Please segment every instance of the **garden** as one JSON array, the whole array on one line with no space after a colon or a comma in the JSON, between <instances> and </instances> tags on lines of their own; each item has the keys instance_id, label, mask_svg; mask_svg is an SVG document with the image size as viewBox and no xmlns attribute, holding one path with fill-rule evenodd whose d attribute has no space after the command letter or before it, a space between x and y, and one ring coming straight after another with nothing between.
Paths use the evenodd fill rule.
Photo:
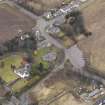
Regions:
<instances>
[{"instance_id":1,"label":"garden","mask_svg":"<svg viewBox=\"0 0 105 105\"><path fill-rule=\"evenodd\" d=\"M54 65L55 65L57 61L59 65L58 58L59 58L58 55L60 54L60 50L55 47L56 46L50 46L52 47L47 47L38 49L33 52L31 56L33 60L31 66L30 77L28 78L23 78L19 77L15 72L14 74L13 68L12 70L11 65L15 65L16 68L19 68L21 65L21 63L23 59L24 53L16 53L9 55L3 57L0 61L0 76L5 82L10 88L11 86L12 91L15 93L22 93L20 92L24 91L29 88L33 85L35 84L45 76L53 69L54 69ZM50 53L54 53L56 57L51 61L46 61L44 60L44 56L47 56L48 52L50 55ZM49 56L48 57L49 59Z\"/></svg>"}]
</instances>

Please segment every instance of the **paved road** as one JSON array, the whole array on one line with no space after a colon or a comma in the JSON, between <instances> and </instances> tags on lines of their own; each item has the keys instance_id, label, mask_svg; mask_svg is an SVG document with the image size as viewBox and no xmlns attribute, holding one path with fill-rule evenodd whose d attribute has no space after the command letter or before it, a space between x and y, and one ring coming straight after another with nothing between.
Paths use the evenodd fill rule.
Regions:
<instances>
[{"instance_id":1,"label":"paved road","mask_svg":"<svg viewBox=\"0 0 105 105\"><path fill-rule=\"evenodd\" d=\"M85 65L85 63L82 51L79 49L77 45L72 46L71 48L67 49L61 44L47 33L45 30L46 26L50 25L54 23L54 21L59 20L61 18L63 18L63 16L61 16L57 17L52 20L48 21L46 21L41 17L39 17L24 9L12 2L11 3L7 1L9 3L12 5L14 5L18 7L21 11L28 15L32 18L36 20L37 20L37 26L34 27L38 27L42 34L49 42L53 44L57 47L61 49L63 49L63 50L65 53L65 60L68 59L70 60L72 64L76 69L80 69L84 67ZM57 68L53 70L52 73L50 73L44 80L40 81L42 82L46 79L50 77L48 76L51 76L53 73L54 72L61 69L62 67L63 69L64 61L60 66L56 67ZM25 98L25 92L22 97L21 95L21 101L22 105L27 105L28 102L26 102L27 98L26 96ZM41 84L40 82L39 84Z\"/></svg>"},{"instance_id":2,"label":"paved road","mask_svg":"<svg viewBox=\"0 0 105 105\"><path fill-rule=\"evenodd\" d=\"M83 55L81 51L78 47L77 45L72 46L71 48L67 49L61 44L56 40L50 36L48 34L45 30L46 26L53 24L53 21L50 21L50 23L48 23L43 19L42 18L37 21L37 23L38 21L37 26L40 30L42 34L49 42L53 44L57 47L63 49L65 53L66 59L69 59L74 67L76 68L80 68L79 69L85 66L85 62L83 58Z\"/></svg>"},{"instance_id":3,"label":"paved road","mask_svg":"<svg viewBox=\"0 0 105 105\"><path fill-rule=\"evenodd\" d=\"M52 37L45 31L45 29L49 24L49 26L53 24L54 22L55 21L61 19L59 18L64 18L64 16L62 15L55 18L49 21L44 20L40 15L40 17L35 15L36 14L32 14L32 13L28 11L23 8L22 8L14 3L13 2L9 3L11 2L8 2L9 4L17 6L21 11L28 15L32 18L36 20L37 20L37 26L34 27L38 27L42 34L49 42L53 44L57 47L63 49L65 53L66 59L69 59L74 67L76 68L80 68L79 69L85 66L85 62L83 58L83 55L80 49L75 45L68 49L65 48L65 47Z\"/></svg>"},{"instance_id":4,"label":"paved road","mask_svg":"<svg viewBox=\"0 0 105 105\"><path fill-rule=\"evenodd\" d=\"M49 35L48 34L45 30L45 28L49 25L53 24L53 21L49 22L49 23L44 20L43 18L39 18L37 22L37 26L41 32L42 33L42 37L43 35L49 42L53 44L57 47L59 48L63 48L63 46L58 42L56 41L58 40L56 40Z\"/></svg>"},{"instance_id":5,"label":"paved road","mask_svg":"<svg viewBox=\"0 0 105 105\"><path fill-rule=\"evenodd\" d=\"M63 49L65 53L65 60L68 59L70 60L72 64L76 69L80 69L84 67L85 65L85 63L82 51L79 49L77 45L72 46L71 48L67 49L56 40L48 34L45 30L46 26L50 25L54 23L54 21L59 20L59 18L63 18L63 16L58 16L60 17L56 17L55 19L49 21L45 21L42 17L37 17L37 26L34 27L38 27L42 34L49 42L53 44L57 47ZM53 76L53 72L54 72L61 69L62 68L63 68L64 63L59 66L55 68L57 69L55 69L45 78L40 82L38 84L40 88L42 84L44 80L45 80L51 76L52 74ZM25 98L27 98L25 94L24 93L21 97L21 100L22 104L27 105L28 102L24 103L25 100L28 100ZM30 15L33 19L34 17L34 15L32 15L28 13L28 15ZM36 15L35 18L36 20ZM25 12L27 12L26 10Z\"/></svg>"},{"instance_id":6,"label":"paved road","mask_svg":"<svg viewBox=\"0 0 105 105\"><path fill-rule=\"evenodd\" d=\"M67 49L65 49L65 52L66 58L70 60L72 64L75 68L80 69L85 66L85 62L84 59L83 54L80 49L79 49L77 45L72 46L71 48Z\"/></svg>"},{"instance_id":7,"label":"paved road","mask_svg":"<svg viewBox=\"0 0 105 105\"><path fill-rule=\"evenodd\" d=\"M33 14L30 12L26 10L20 6L14 3L9 1L10 2L7 1L5 2L7 2L11 5L15 5L17 7L23 12L28 15L32 18L36 20L37 20L37 26L41 32L44 37L51 43L55 45L57 47L63 49L65 53L66 59L69 59L74 67L76 68L80 68L79 69L85 66L85 63L84 58L82 52L78 47L79 46L75 45L68 49L64 48L64 46L62 45L56 40L48 34L45 30L46 26L51 25L55 22L54 21L61 19L59 18L64 18L64 16L62 15L55 18L49 21L45 21L40 15L40 17L35 15L36 14ZM89 3L88 1L87 5L83 6L83 8L88 5L93 1L95 0L87 0L91 2Z\"/></svg>"}]
</instances>

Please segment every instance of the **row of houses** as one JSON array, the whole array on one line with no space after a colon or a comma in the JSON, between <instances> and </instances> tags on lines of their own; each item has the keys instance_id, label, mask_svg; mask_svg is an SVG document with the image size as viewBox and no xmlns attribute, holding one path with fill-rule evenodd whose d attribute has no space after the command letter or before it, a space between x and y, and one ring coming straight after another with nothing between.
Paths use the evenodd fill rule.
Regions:
<instances>
[{"instance_id":1,"label":"row of houses","mask_svg":"<svg viewBox=\"0 0 105 105\"><path fill-rule=\"evenodd\" d=\"M70 4L67 5L65 5L59 9L57 10L57 9L54 9L53 10L52 9L50 11L46 12L43 16L47 20L53 19L54 17L61 16L61 15L64 15L73 11L73 10L77 9L81 4L87 1L87 0L73 0ZM53 12L52 12L53 11Z\"/></svg>"}]
</instances>

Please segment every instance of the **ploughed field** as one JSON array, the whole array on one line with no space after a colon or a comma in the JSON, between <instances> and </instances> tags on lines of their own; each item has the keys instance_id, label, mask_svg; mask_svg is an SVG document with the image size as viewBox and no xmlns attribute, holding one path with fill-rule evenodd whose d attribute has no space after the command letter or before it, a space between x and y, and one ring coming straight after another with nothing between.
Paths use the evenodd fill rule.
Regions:
<instances>
[{"instance_id":1,"label":"ploughed field","mask_svg":"<svg viewBox=\"0 0 105 105\"><path fill-rule=\"evenodd\" d=\"M27 16L23 13L20 11L19 10L19 9L13 6L11 6L8 4L3 3L5 4L0 4L0 43L4 42L11 39L12 38L18 34L18 30L20 30L20 29L24 31L30 31L35 24L35 21L31 19L31 18Z\"/></svg>"}]
</instances>

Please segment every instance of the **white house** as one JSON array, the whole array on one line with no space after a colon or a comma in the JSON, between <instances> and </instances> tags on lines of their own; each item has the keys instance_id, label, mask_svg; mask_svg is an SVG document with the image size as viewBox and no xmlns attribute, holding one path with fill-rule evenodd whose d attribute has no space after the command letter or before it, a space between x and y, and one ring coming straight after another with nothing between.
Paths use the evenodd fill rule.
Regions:
<instances>
[{"instance_id":1,"label":"white house","mask_svg":"<svg viewBox=\"0 0 105 105\"><path fill-rule=\"evenodd\" d=\"M30 72L31 68L30 64L24 64L26 65L22 68L21 68L14 70L14 74L15 73L22 78L28 78L30 76Z\"/></svg>"}]
</instances>

